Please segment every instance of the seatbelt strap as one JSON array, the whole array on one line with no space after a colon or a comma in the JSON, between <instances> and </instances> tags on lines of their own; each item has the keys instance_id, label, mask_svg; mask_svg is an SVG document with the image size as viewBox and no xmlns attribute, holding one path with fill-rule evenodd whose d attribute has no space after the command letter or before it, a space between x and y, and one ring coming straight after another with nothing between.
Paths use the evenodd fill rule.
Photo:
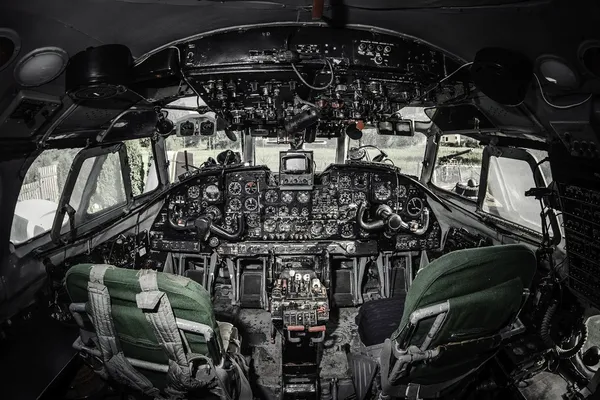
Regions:
<instances>
[{"instance_id":1,"label":"seatbelt strap","mask_svg":"<svg viewBox=\"0 0 600 400\"><path fill-rule=\"evenodd\" d=\"M96 330L97 337L105 368L110 376L119 383L137 389L145 394L154 398L160 398L159 390L155 388L149 380L132 366L123 353L120 347L113 321L110 295L107 288L104 284L104 275L108 269L115 269L115 266L103 265L92 265L87 288L89 304L91 312L90 318L92 321Z\"/></svg>"},{"instance_id":2,"label":"seatbelt strap","mask_svg":"<svg viewBox=\"0 0 600 400\"><path fill-rule=\"evenodd\" d=\"M139 270L139 282L142 292L135 295L138 308L142 310L147 320L150 324L161 347L169 359L168 386L164 391L172 397L177 398L189 391L205 387L212 381L201 381L192 376L191 366L188 362L175 317L167 295L158 289L157 272L153 270Z\"/></svg>"}]
</instances>

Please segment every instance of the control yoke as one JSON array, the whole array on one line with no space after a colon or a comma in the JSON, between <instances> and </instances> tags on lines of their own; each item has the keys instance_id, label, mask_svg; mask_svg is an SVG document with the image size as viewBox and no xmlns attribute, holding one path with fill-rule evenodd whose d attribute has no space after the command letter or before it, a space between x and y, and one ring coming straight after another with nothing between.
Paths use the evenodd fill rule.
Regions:
<instances>
[{"instance_id":1,"label":"control yoke","mask_svg":"<svg viewBox=\"0 0 600 400\"><path fill-rule=\"evenodd\" d=\"M422 213L422 226L420 229L418 223L414 222L407 223L387 205L379 205L375 212L375 215L378 219L371 222L365 222L364 216L367 206L363 203L360 207L357 216L358 222L361 228L367 231L375 231L382 230L385 226L392 231L398 231L399 229L403 229L417 235L421 235L425 234L429 226L429 210L425 207Z\"/></svg>"},{"instance_id":2,"label":"control yoke","mask_svg":"<svg viewBox=\"0 0 600 400\"><path fill-rule=\"evenodd\" d=\"M214 235L226 240L233 241L239 239L243 234L245 230L245 223L244 219L241 215L237 217L237 231L232 233L227 231L223 228L214 224L213 222L214 216L210 214L204 214L194 219L190 219L186 221L182 221L178 224L172 222L171 218L168 218L171 226L172 227L177 230L196 230L201 240L206 240L211 232Z\"/></svg>"}]
</instances>

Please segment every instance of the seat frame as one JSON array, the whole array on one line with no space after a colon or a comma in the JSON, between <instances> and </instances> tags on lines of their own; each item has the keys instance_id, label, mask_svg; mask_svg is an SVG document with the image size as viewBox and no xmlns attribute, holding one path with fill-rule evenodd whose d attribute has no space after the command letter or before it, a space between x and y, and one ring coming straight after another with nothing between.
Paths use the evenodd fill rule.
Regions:
<instances>
[{"instance_id":1,"label":"seat frame","mask_svg":"<svg viewBox=\"0 0 600 400\"><path fill-rule=\"evenodd\" d=\"M410 399L425 397L438 397L441 392L453 386L477 370L479 367L469 371L465 374L451 380L431 385L424 385L409 383L405 385L394 385L398 380L407 376L409 369L413 364L427 362L434 359L440 355L442 351L441 345L431 350L429 347L435 336L441 328L450 309L450 302L444 302L414 310L410 315L407 328L399 339L393 342L389 339L383 344L379 357L379 362L381 369L381 384L383 397L402 397ZM495 335L487 336L462 343L472 343L485 340L490 341L491 348L498 348L503 341L525 331L525 327L518 317L529 295L529 290L525 289L521 306L512 321ZM433 317L436 318L420 347L413 345L408 345L420 322ZM392 354L396 362L391 365L390 358Z\"/></svg>"},{"instance_id":2,"label":"seat frame","mask_svg":"<svg viewBox=\"0 0 600 400\"><path fill-rule=\"evenodd\" d=\"M224 352L216 335L213 329L207 325L179 318L176 318L177 326L181 332L185 332L203 335L207 344L210 358L215 368L223 368L225 360ZM74 349L87 353L95 357L101 358L101 353L99 349L95 349L84 343L82 337L86 334L83 332L89 332L86 328L82 314L87 315L86 307L86 303L71 303L69 308L76 322L80 329L80 336L76 339L72 345ZM129 357L125 358L135 367L141 368L157 372L168 373L168 365L156 363ZM190 348L185 335L181 335L186 347Z\"/></svg>"}]
</instances>

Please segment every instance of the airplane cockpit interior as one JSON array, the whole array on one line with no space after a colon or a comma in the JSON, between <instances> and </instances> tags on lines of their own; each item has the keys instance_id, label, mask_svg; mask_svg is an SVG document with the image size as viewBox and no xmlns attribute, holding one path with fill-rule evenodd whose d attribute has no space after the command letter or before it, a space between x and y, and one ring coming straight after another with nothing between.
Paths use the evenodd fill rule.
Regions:
<instances>
[{"instance_id":1,"label":"airplane cockpit interior","mask_svg":"<svg viewBox=\"0 0 600 400\"><path fill-rule=\"evenodd\" d=\"M600 396L600 23L600 4L594 1L538 0L421 1L359 0L212 1L208 0L25 0L0 4L0 399L165 399L279 400L504 399L594 399Z\"/></svg>"}]
</instances>

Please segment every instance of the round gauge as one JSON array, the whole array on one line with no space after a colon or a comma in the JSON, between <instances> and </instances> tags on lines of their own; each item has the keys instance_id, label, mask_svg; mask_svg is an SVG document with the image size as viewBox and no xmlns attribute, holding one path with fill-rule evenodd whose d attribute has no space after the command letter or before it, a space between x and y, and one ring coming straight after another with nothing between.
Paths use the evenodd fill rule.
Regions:
<instances>
[{"instance_id":1,"label":"round gauge","mask_svg":"<svg viewBox=\"0 0 600 400\"><path fill-rule=\"evenodd\" d=\"M276 220L272 219L266 219L264 223L264 228L265 232L271 233L275 231L277 227L277 223Z\"/></svg>"},{"instance_id":2,"label":"round gauge","mask_svg":"<svg viewBox=\"0 0 600 400\"><path fill-rule=\"evenodd\" d=\"M322 234L323 230L323 224L319 222L315 222L311 225L310 230L310 234L313 236L319 236Z\"/></svg>"},{"instance_id":3,"label":"round gauge","mask_svg":"<svg viewBox=\"0 0 600 400\"><path fill-rule=\"evenodd\" d=\"M200 190L198 186L190 186L187 193L189 198L192 199L196 199L198 198L200 194Z\"/></svg>"},{"instance_id":4,"label":"round gauge","mask_svg":"<svg viewBox=\"0 0 600 400\"><path fill-rule=\"evenodd\" d=\"M281 221L279 225L279 231L282 232L289 232L291 228L291 226L290 222L286 221Z\"/></svg>"},{"instance_id":5,"label":"round gauge","mask_svg":"<svg viewBox=\"0 0 600 400\"><path fill-rule=\"evenodd\" d=\"M209 206L206 210L206 214L207 214L212 217L213 222L218 222L221 220L222 216L221 210L217 207L213 205L211 206Z\"/></svg>"},{"instance_id":6,"label":"round gauge","mask_svg":"<svg viewBox=\"0 0 600 400\"><path fill-rule=\"evenodd\" d=\"M244 205L245 209L249 211L255 211L258 207L258 201L254 198L246 198Z\"/></svg>"},{"instance_id":7,"label":"round gauge","mask_svg":"<svg viewBox=\"0 0 600 400\"><path fill-rule=\"evenodd\" d=\"M346 205L351 203L352 202L352 198L351 193L347 192L343 192L342 194L341 192L339 199L339 203L342 205Z\"/></svg>"},{"instance_id":8,"label":"round gauge","mask_svg":"<svg viewBox=\"0 0 600 400\"><path fill-rule=\"evenodd\" d=\"M366 201L366 194L363 192L356 192L354 195L354 202L357 204L365 203Z\"/></svg>"},{"instance_id":9,"label":"round gauge","mask_svg":"<svg viewBox=\"0 0 600 400\"><path fill-rule=\"evenodd\" d=\"M349 188L351 185L352 181L350 177L351 176L343 175L339 177L339 183L340 187L345 188Z\"/></svg>"},{"instance_id":10,"label":"round gauge","mask_svg":"<svg viewBox=\"0 0 600 400\"><path fill-rule=\"evenodd\" d=\"M246 216L246 221L248 226L252 228L259 226L260 222L260 218L258 214L254 213L251 213Z\"/></svg>"},{"instance_id":11,"label":"round gauge","mask_svg":"<svg viewBox=\"0 0 600 400\"><path fill-rule=\"evenodd\" d=\"M229 209L232 211L238 211L242 208L242 204L240 200L236 198L229 200Z\"/></svg>"},{"instance_id":12,"label":"round gauge","mask_svg":"<svg viewBox=\"0 0 600 400\"><path fill-rule=\"evenodd\" d=\"M289 214L289 210L287 206L281 206L279 209L279 215L284 216L288 215Z\"/></svg>"},{"instance_id":13,"label":"round gauge","mask_svg":"<svg viewBox=\"0 0 600 400\"><path fill-rule=\"evenodd\" d=\"M375 185L374 192L375 198L380 201L385 201L389 199L391 195L391 191L387 185L386 183L379 183Z\"/></svg>"},{"instance_id":14,"label":"round gauge","mask_svg":"<svg viewBox=\"0 0 600 400\"><path fill-rule=\"evenodd\" d=\"M291 210L291 215L295 217L299 216L299 209L297 207L293 207Z\"/></svg>"},{"instance_id":15,"label":"round gauge","mask_svg":"<svg viewBox=\"0 0 600 400\"><path fill-rule=\"evenodd\" d=\"M289 203L293 201L293 193L289 191L285 191L281 193L281 198L284 203Z\"/></svg>"},{"instance_id":16,"label":"round gauge","mask_svg":"<svg viewBox=\"0 0 600 400\"><path fill-rule=\"evenodd\" d=\"M253 181L250 181L245 184L245 192L248 194L255 194L258 190L258 186L257 182Z\"/></svg>"},{"instance_id":17,"label":"round gauge","mask_svg":"<svg viewBox=\"0 0 600 400\"><path fill-rule=\"evenodd\" d=\"M268 215L273 215L277 213L277 211L276 207L272 206L267 206L265 210L265 213Z\"/></svg>"},{"instance_id":18,"label":"round gauge","mask_svg":"<svg viewBox=\"0 0 600 400\"><path fill-rule=\"evenodd\" d=\"M277 191L273 190L268 190L265 194L265 198L266 202L271 203L277 202L279 197Z\"/></svg>"},{"instance_id":19,"label":"round gauge","mask_svg":"<svg viewBox=\"0 0 600 400\"><path fill-rule=\"evenodd\" d=\"M307 191L302 191L298 193L297 197L299 202L304 204L309 202L310 198L310 193Z\"/></svg>"},{"instance_id":20,"label":"round gauge","mask_svg":"<svg viewBox=\"0 0 600 400\"><path fill-rule=\"evenodd\" d=\"M354 236L354 228L352 224L348 223L341 226L341 236L345 238L350 238Z\"/></svg>"},{"instance_id":21,"label":"round gauge","mask_svg":"<svg viewBox=\"0 0 600 400\"><path fill-rule=\"evenodd\" d=\"M211 201L216 201L218 200L220 196L220 192L219 188L215 185L208 185L204 190L204 194L203 196L206 200Z\"/></svg>"},{"instance_id":22,"label":"round gauge","mask_svg":"<svg viewBox=\"0 0 600 400\"><path fill-rule=\"evenodd\" d=\"M228 187L229 194L236 196L240 195L242 190L241 184L238 182L231 182Z\"/></svg>"},{"instance_id":23,"label":"round gauge","mask_svg":"<svg viewBox=\"0 0 600 400\"><path fill-rule=\"evenodd\" d=\"M406 205L406 212L411 216L415 217L419 215L422 211L423 209L423 203L421 199L417 197L412 197L414 198L409 199Z\"/></svg>"},{"instance_id":24,"label":"round gauge","mask_svg":"<svg viewBox=\"0 0 600 400\"><path fill-rule=\"evenodd\" d=\"M400 197L406 197L407 191L407 190L406 186L402 185L399 185L397 189L399 198Z\"/></svg>"},{"instance_id":25,"label":"round gauge","mask_svg":"<svg viewBox=\"0 0 600 400\"><path fill-rule=\"evenodd\" d=\"M306 217L308 217L310 213L308 208L302 208L301 212L301 216Z\"/></svg>"},{"instance_id":26,"label":"round gauge","mask_svg":"<svg viewBox=\"0 0 600 400\"><path fill-rule=\"evenodd\" d=\"M325 175L321 177L321 181L322 185L327 185L329 183L329 179L328 175Z\"/></svg>"},{"instance_id":27,"label":"round gauge","mask_svg":"<svg viewBox=\"0 0 600 400\"><path fill-rule=\"evenodd\" d=\"M331 221L326 224L325 229L327 236L332 236L337 234L337 232L338 226L336 221Z\"/></svg>"},{"instance_id":28,"label":"round gauge","mask_svg":"<svg viewBox=\"0 0 600 400\"><path fill-rule=\"evenodd\" d=\"M366 176L361 174L362 175L357 175L354 180L354 183L357 188L362 188L366 187L367 183L367 178Z\"/></svg>"}]
</instances>

